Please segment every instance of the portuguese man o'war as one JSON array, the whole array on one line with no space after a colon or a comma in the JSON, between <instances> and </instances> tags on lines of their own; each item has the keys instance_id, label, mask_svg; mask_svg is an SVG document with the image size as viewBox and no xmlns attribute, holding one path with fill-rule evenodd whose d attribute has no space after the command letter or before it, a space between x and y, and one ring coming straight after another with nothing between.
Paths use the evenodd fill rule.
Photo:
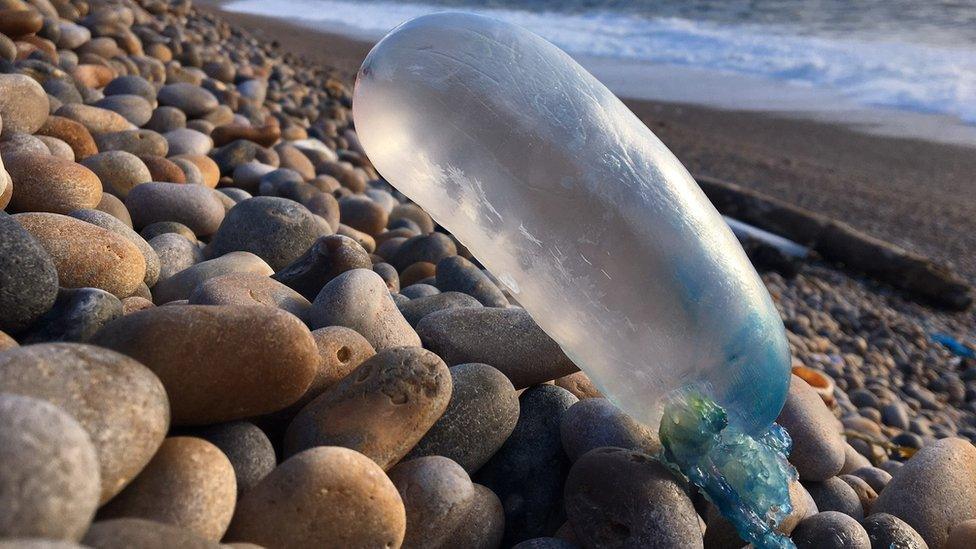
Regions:
<instances>
[{"instance_id":1,"label":"portuguese man o'war","mask_svg":"<svg viewBox=\"0 0 976 549\"><path fill-rule=\"evenodd\" d=\"M659 431L664 449L662 458L700 487L748 540L760 548L793 546L773 528L790 510L788 484L796 475L783 456L789 451L789 436L773 422L784 404L790 379L790 360L784 327L768 293L727 225L676 157L619 99L561 50L525 29L483 17L465 14L437 14L417 18L394 29L366 57L356 83L353 110L359 140L379 173L449 230L512 292L516 299L611 401L632 417Z\"/></svg>"}]
</instances>

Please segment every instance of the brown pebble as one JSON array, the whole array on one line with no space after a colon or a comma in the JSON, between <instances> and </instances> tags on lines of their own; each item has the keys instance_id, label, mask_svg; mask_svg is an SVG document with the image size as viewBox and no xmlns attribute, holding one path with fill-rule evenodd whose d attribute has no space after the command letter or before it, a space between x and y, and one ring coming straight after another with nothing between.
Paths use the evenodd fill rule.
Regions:
<instances>
[{"instance_id":1,"label":"brown pebble","mask_svg":"<svg viewBox=\"0 0 976 549\"><path fill-rule=\"evenodd\" d=\"M186 183L186 178L182 169L170 160L161 156L149 155L143 155L139 157L149 170L153 181L161 182L180 183Z\"/></svg>"},{"instance_id":2,"label":"brown pebble","mask_svg":"<svg viewBox=\"0 0 976 549\"><path fill-rule=\"evenodd\" d=\"M14 338L2 331L0 331L0 352L18 347L19 346L17 342Z\"/></svg>"},{"instance_id":3,"label":"brown pebble","mask_svg":"<svg viewBox=\"0 0 976 549\"><path fill-rule=\"evenodd\" d=\"M261 306L216 306L187 305L175 307L158 307L127 315L108 324L92 340L96 344L122 352L139 360L159 376L170 398L172 422L179 425L202 425L256 416L277 411L293 403L306 391L314 376L320 359L311 333L296 317L286 312Z\"/></svg>"},{"instance_id":4,"label":"brown pebble","mask_svg":"<svg viewBox=\"0 0 976 549\"><path fill-rule=\"evenodd\" d=\"M74 120L60 116L50 116L36 133L57 138L68 144L74 152L75 160L79 161L99 152L94 139L88 129L80 123Z\"/></svg>"},{"instance_id":5,"label":"brown pebble","mask_svg":"<svg viewBox=\"0 0 976 549\"><path fill-rule=\"evenodd\" d=\"M43 19L39 12L31 10L7 9L0 9L0 33L1 33L13 39L17 39L27 35L35 33L42 29Z\"/></svg>"},{"instance_id":6,"label":"brown pebble","mask_svg":"<svg viewBox=\"0 0 976 549\"><path fill-rule=\"evenodd\" d=\"M269 147L278 141L281 135L279 126L275 125L268 125L255 127L239 125L225 125L215 128L211 135L215 142L215 146L219 147L239 139L243 139L252 141L264 147Z\"/></svg>"},{"instance_id":7,"label":"brown pebble","mask_svg":"<svg viewBox=\"0 0 976 549\"><path fill-rule=\"evenodd\" d=\"M333 387L320 395L303 409L288 428L285 438L285 452L290 455L315 446L336 445L354 449L370 457L384 469L388 469L408 453L445 411L451 395L451 377L446 365L437 355L417 347L400 347L381 352L368 359Z\"/></svg>"},{"instance_id":8,"label":"brown pebble","mask_svg":"<svg viewBox=\"0 0 976 549\"><path fill-rule=\"evenodd\" d=\"M279 308L289 312L300 318L305 318L311 305L307 299L292 289L266 275L251 273L231 273L211 278L200 284L190 293L188 300L190 304L211 305L259 305Z\"/></svg>"},{"instance_id":9,"label":"brown pebble","mask_svg":"<svg viewBox=\"0 0 976 549\"><path fill-rule=\"evenodd\" d=\"M64 105L57 110L55 114L75 121L86 127L91 134L97 134L129 130L132 126L122 115L110 110L83 104L72 103Z\"/></svg>"},{"instance_id":10,"label":"brown pebble","mask_svg":"<svg viewBox=\"0 0 976 549\"><path fill-rule=\"evenodd\" d=\"M24 152L6 156L5 166L14 185L14 191L9 205L13 211L48 212L66 214L77 209L86 209L95 208L101 200L102 192L102 185L97 175L89 169L79 164L49 155L39 155Z\"/></svg>"},{"instance_id":11,"label":"brown pebble","mask_svg":"<svg viewBox=\"0 0 976 549\"><path fill-rule=\"evenodd\" d=\"M77 82L86 87L96 89L103 88L117 76L116 72L108 66L91 64L79 64L70 71L72 76Z\"/></svg>"},{"instance_id":12,"label":"brown pebble","mask_svg":"<svg viewBox=\"0 0 976 549\"><path fill-rule=\"evenodd\" d=\"M211 188L216 188L220 177L220 171L218 165L212 159L204 155L184 154L173 157L175 159L182 159L188 161L197 167L202 176L204 185Z\"/></svg>"},{"instance_id":13,"label":"brown pebble","mask_svg":"<svg viewBox=\"0 0 976 549\"><path fill-rule=\"evenodd\" d=\"M405 288L422 280L436 276L436 265L432 263L422 261L414 263L405 269L400 275L400 279L401 287Z\"/></svg>"},{"instance_id":14,"label":"brown pebble","mask_svg":"<svg viewBox=\"0 0 976 549\"><path fill-rule=\"evenodd\" d=\"M398 490L406 510L407 522L406 535L403 544L404 549L413 548L433 548L446 547L444 541L460 526L475 498L474 487L466 471L454 461L442 456L431 456L413 459L398 464L389 471L389 476Z\"/></svg>"},{"instance_id":15,"label":"brown pebble","mask_svg":"<svg viewBox=\"0 0 976 549\"><path fill-rule=\"evenodd\" d=\"M175 549L221 549L222 544L201 537L186 529L145 519L129 518L122 518L99 521L93 524L81 542L87 547L98 549Z\"/></svg>"},{"instance_id":16,"label":"brown pebble","mask_svg":"<svg viewBox=\"0 0 976 549\"><path fill-rule=\"evenodd\" d=\"M204 538L218 541L226 530L232 517L237 496L235 473L231 463L221 450L208 441L194 437L172 437L165 440L153 458L136 478L120 493L99 510L99 518L142 518L181 527Z\"/></svg>"},{"instance_id":17,"label":"brown pebble","mask_svg":"<svg viewBox=\"0 0 976 549\"><path fill-rule=\"evenodd\" d=\"M325 446L309 449L286 460L240 499L225 541L246 541L269 547L295 548L310 547L343 549L354 547L379 547L393 549L399 548L404 538L406 520L403 502L396 488L380 467L365 456L349 449Z\"/></svg>"},{"instance_id":18,"label":"brown pebble","mask_svg":"<svg viewBox=\"0 0 976 549\"><path fill-rule=\"evenodd\" d=\"M124 223L127 227L132 228L132 221L127 209L120 199L111 194L103 192L101 200L95 209L110 214Z\"/></svg>"},{"instance_id":19,"label":"brown pebble","mask_svg":"<svg viewBox=\"0 0 976 549\"><path fill-rule=\"evenodd\" d=\"M54 261L62 287L71 288L93 287L102 289L122 298L131 295L143 280L146 272L146 261L138 247L126 238L103 228L63 215L51 213L30 212L18 214L12 217L38 240Z\"/></svg>"},{"instance_id":20,"label":"brown pebble","mask_svg":"<svg viewBox=\"0 0 976 549\"><path fill-rule=\"evenodd\" d=\"M140 296L130 296L122 299L123 315L129 314L146 309L151 308L155 306L151 300Z\"/></svg>"},{"instance_id":21,"label":"brown pebble","mask_svg":"<svg viewBox=\"0 0 976 549\"><path fill-rule=\"evenodd\" d=\"M554 384L571 392L580 399L597 398L603 398L602 394L595 386L583 370L572 374L555 379Z\"/></svg>"},{"instance_id":22,"label":"brown pebble","mask_svg":"<svg viewBox=\"0 0 976 549\"><path fill-rule=\"evenodd\" d=\"M164 304L171 301L188 299L189 295L198 285L211 278L229 273L252 273L265 276L269 276L274 272L262 259L248 252L232 252L214 259L194 264L158 282L154 289L154 300L156 304Z\"/></svg>"}]
</instances>

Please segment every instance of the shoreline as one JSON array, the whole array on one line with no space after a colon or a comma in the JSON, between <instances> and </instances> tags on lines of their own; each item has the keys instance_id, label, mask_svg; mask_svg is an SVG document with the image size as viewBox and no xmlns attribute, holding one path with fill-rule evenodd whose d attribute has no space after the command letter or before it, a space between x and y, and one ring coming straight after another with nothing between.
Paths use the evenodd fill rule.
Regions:
<instances>
[{"instance_id":1,"label":"shoreline","mask_svg":"<svg viewBox=\"0 0 976 549\"><path fill-rule=\"evenodd\" d=\"M972 173L976 173L976 157L972 148L915 139L889 137L860 132L841 124L793 116L786 113L726 110L690 104L622 98L626 105L660 137L693 174L725 179L794 204L846 222L867 233L956 268L969 282L976 282L976 216L976 200L962 200L973 193ZM201 9L221 14L226 21L279 44L283 51L332 68L350 83L373 43L283 20L222 10L217 2L198 3Z\"/></svg>"}]
</instances>

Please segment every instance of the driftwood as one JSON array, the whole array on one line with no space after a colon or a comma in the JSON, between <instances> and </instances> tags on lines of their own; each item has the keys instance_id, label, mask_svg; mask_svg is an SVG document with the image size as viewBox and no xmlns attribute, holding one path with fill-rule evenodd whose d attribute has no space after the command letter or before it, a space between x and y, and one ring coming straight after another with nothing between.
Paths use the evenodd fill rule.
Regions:
<instances>
[{"instance_id":1,"label":"driftwood","mask_svg":"<svg viewBox=\"0 0 976 549\"><path fill-rule=\"evenodd\" d=\"M844 223L733 183L706 176L696 176L696 180L716 208L723 214L794 241L810 248L826 261L858 274L863 274L901 290L930 304L953 311L967 310L973 302L973 288L960 276L947 267L892 244L866 234Z\"/></svg>"}]
</instances>

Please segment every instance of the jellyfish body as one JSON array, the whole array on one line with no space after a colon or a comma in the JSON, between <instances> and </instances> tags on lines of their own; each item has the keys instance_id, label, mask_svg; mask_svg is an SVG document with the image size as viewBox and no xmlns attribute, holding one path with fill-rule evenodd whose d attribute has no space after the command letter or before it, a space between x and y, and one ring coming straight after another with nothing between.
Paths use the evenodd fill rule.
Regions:
<instances>
[{"instance_id":1,"label":"jellyfish body","mask_svg":"<svg viewBox=\"0 0 976 549\"><path fill-rule=\"evenodd\" d=\"M729 423L745 434L760 434L771 425L784 403L788 387L790 360L784 328L770 297L733 234L684 167L662 142L610 91L560 49L521 27L474 15L447 13L420 17L398 27L377 44L365 60L357 80L353 107L358 137L375 167L390 183L429 212L437 222L451 231L513 294L517 300L612 402L635 418L656 430L669 395L691 389L716 401L727 411Z\"/></svg>"}]
</instances>

